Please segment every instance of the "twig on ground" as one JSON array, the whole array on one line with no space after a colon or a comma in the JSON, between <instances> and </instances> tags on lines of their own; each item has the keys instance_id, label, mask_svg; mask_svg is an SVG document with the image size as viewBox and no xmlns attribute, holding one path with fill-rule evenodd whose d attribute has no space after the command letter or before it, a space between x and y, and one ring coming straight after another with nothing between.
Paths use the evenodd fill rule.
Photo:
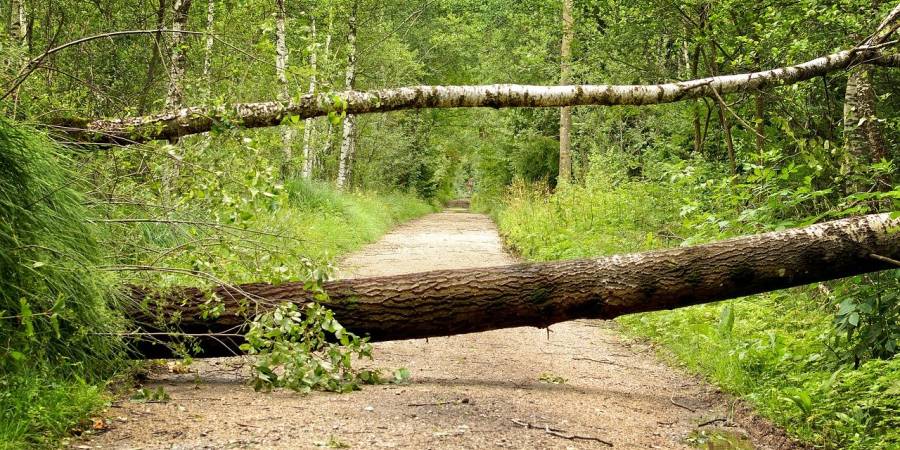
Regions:
<instances>
[{"instance_id":1,"label":"twig on ground","mask_svg":"<svg viewBox=\"0 0 900 450\"><path fill-rule=\"evenodd\" d=\"M701 423L696 426L701 427L702 427L710 425L719 422L726 422L727 420L726 418L720 417L719 418L715 418Z\"/></svg>"},{"instance_id":2,"label":"twig on ground","mask_svg":"<svg viewBox=\"0 0 900 450\"><path fill-rule=\"evenodd\" d=\"M406 405L408 406L436 406L452 404L469 404L470 400L467 398L460 399L454 400L435 402L425 403L412 403Z\"/></svg>"},{"instance_id":3,"label":"twig on ground","mask_svg":"<svg viewBox=\"0 0 900 450\"><path fill-rule=\"evenodd\" d=\"M621 364L614 361L608 360L601 360L584 357L573 357L573 361L574 360L588 361L603 364L607 364L621 367L625 368L640 369L639 367Z\"/></svg>"},{"instance_id":4,"label":"twig on ground","mask_svg":"<svg viewBox=\"0 0 900 450\"><path fill-rule=\"evenodd\" d=\"M696 409L683 404L679 403L675 401L674 397L670 397L670 402L674 405L689 411L692 412L696 412Z\"/></svg>"},{"instance_id":5,"label":"twig on ground","mask_svg":"<svg viewBox=\"0 0 900 450\"><path fill-rule=\"evenodd\" d=\"M544 427L534 425L530 423L516 419L511 419L512 422L527 429L535 429L542 430L547 434L569 440L579 440L594 441L605 445L609 447L613 447L613 443L596 437L573 434L569 434L564 430L552 428L548 425L542 426Z\"/></svg>"}]
</instances>

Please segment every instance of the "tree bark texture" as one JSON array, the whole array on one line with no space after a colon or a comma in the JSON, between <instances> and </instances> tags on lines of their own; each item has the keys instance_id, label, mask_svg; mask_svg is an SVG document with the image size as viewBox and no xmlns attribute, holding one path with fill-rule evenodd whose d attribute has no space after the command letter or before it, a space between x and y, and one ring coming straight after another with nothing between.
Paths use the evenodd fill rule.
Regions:
<instances>
[{"instance_id":1,"label":"tree bark texture","mask_svg":"<svg viewBox=\"0 0 900 450\"><path fill-rule=\"evenodd\" d=\"M562 25L560 85L568 85L571 81L571 46L573 38L572 0L562 0ZM561 182L569 181L572 173L571 142L571 131L572 119L570 106L563 106L560 110L560 136L559 159L558 177Z\"/></svg>"},{"instance_id":2,"label":"tree bark texture","mask_svg":"<svg viewBox=\"0 0 900 450\"><path fill-rule=\"evenodd\" d=\"M737 238L710 244L594 259L522 264L492 268L436 271L396 276L330 281L323 285L330 298L324 303L348 330L376 341L442 336L521 326L546 327L557 322L579 319L609 319L626 314L683 307L892 268L900 256L900 219L890 219L889 214L876 214L823 223L803 228ZM180 316L180 329L187 333L233 333L235 337L200 337L201 357L236 354L242 328L254 313L284 302L309 303L311 296L299 282L276 285L259 283L213 289L226 311L215 319L202 320L203 302L208 298L204 291L193 288L176 289L154 297L143 289L132 287L132 305L127 313L147 331L153 332L159 317ZM138 350L144 357L162 357L170 355L164 345L139 344Z\"/></svg>"},{"instance_id":3,"label":"tree bark texture","mask_svg":"<svg viewBox=\"0 0 900 450\"><path fill-rule=\"evenodd\" d=\"M877 97L872 82L872 70L870 66L860 66L852 69L849 75L845 91L844 114L844 135L846 146L850 153L862 163L871 163L887 157L886 145L881 132L876 112Z\"/></svg>"},{"instance_id":4,"label":"tree bark texture","mask_svg":"<svg viewBox=\"0 0 900 450\"><path fill-rule=\"evenodd\" d=\"M203 73L204 91L204 99L208 105L211 99L211 67L212 53L214 42L214 38L213 34L214 30L215 8L215 0L207 0L207 10L206 31L204 53Z\"/></svg>"},{"instance_id":5,"label":"tree bark texture","mask_svg":"<svg viewBox=\"0 0 900 450\"><path fill-rule=\"evenodd\" d=\"M171 37L171 53L169 65L169 87L166 102L166 110L177 110L182 107L184 94L183 89L183 85L186 61L184 44L185 44L184 34L178 32L187 29L187 24L192 0L174 0L173 7L173 21ZM176 138L179 136L171 136L170 138Z\"/></svg>"},{"instance_id":6,"label":"tree bark texture","mask_svg":"<svg viewBox=\"0 0 900 450\"><path fill-rule=\"evenodd\" d=\"M10 13L8 25L8 32L12 42L22 46L26 45L27 29L28 31L27 24L28 26L25 4L25 0L10 0Z\"/></svg>"},{"instance_id":7,"label":"tree bark texture","mask_svg":"<svg viewBox=\"0 0 900 450\"><path fill-rule=\"evenodd\" d=\"M338 172L336 183L338 189L342 189L350 183L353 157L355 152L355 118L353 113L348 109L347 114L343 122L343 129ZM346 70L346 77L345 81L347 92L353 92L356 73L356 50L357 14L358 2L353 0L349 17L348 46L348 62Z\"/></svg>"},{"instance_id":8,"label":"tree bark texture","mask_svg":"<svg viewBox=\"0 0 900 450\"><path fill-rule=\"evenodd\" d=\"M312 170L313 164L312 157L311 144L314 122L312 118L306 118L304 123L303 152L302 177L306 179L310 179L312 175ZM310 57L310 63L311 71L309 89L309 95L315 95L317 76L317 51L316 22L314 16L311 20L311 34Z\"/></svg>"},{"instance_id":9,"label":"tree bark texture","mask_svg":"<svg viewBox=\"0 0 900 450\"><path fill-rule=\"evenodd\" d=\"M286 41L286 17L285 0L275 0L276 8L276 40L275 44L276 52L276 59L275 63L276 75L279 87L278 98L280 102L286 103L290 101L290 86L287 76L288 52ZM293 153L292 149L294 134L294 128L290 125L282 126L281 133L283 159L281 169L282 178L286 179L293 174Z\"/></svg>"},{"instance_id":10,"label":"tree bark texture","mask_svg":"<svg viewBox=\"0 0 900 450\"><path fill-rule=\"evenodd\" d=\"M715 92L721 95L792 84L857 65L862 61L900 66L900 58L889 57L883 58L878 50L866 46L836 53L791 66L751 73L711 77L680 82L649 85L590 85L544 86L508 84L469 86L413 86L362 92L352 90L337 94L346 105L345 110L327 94L307 95L294 102L276 101L238 104L218 107L189 107L153 115L112 119L63 118L48 122L58 131L65 132L79 142L108 143L124 145L206 132L210 131L215 123L236 122L247 128L279 126L286 117L295 115L302 119L344 112L349 115L426 108L505 107L555 107L585 105L611 106L616 105L645 105L669 103L698 98L716 98Z\"/></svg>"}]
</instances>

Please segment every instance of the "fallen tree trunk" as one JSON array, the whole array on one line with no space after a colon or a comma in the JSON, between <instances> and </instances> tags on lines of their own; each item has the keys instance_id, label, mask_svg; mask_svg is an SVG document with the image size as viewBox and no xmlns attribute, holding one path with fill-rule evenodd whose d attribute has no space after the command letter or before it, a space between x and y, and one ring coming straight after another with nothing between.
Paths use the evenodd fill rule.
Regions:
<instances>
[{"instance_id":1,"label":"fallen tree trunk","mask_svg":"<svg viewBox=\"0 0 900 450\"><path fill-rule=\"evenodd\" d=\"M737 238L710 244L595 259L523 264L482 269L446 270L395 276L325 282L324 288L330 298L325 303L345 327L356 334L369 336L376 341L442 336L521 326L545 327L558 322L576 319L610 319L624 314L677 308L892 268L900 256L900 219L891 219L887 213L827 222L803 228ZM211 320L202 318L208 294L196 288L177 289L155 299L140 287L131 289L134 305L127 313L149 332L155 332L159 315L180 317L180 330L197 335L202 358L239 353L240 332L253 313L283 302L309 302L312 296L301 283L269 284L259 283L230 287L221 286L213 290L225 305L224 313ZM171 354L165 346L143 342L137 349L144 357L165 357Z\"/></svg>"},{"instance_id":2,"label":"fallen tree trunk","mask_svg":"<svg viewBox=\"0 0 900 450\"><path fill-rule=\"evenodd\" d=\"M273 127L292 117L303 119L344 112L348 115L415 109L481 107L503 108L516 107L559 107L583 105L642 105L661 104L706 97L715 99L725 94L763 89L800 82L863 63L900 66L900 61L893 55L882 55L880 46L860 46L791 66L751 73L711 77L679 82L650 85L583 85L549 86L506 84L474 86L413 86L364 92L354 91L332 94L305 95L295 102L272 101L211 107L189 107L153 115L111 119L64 118L50 121L48 125L70 137L73 142L84 143L126 145L156 140L171 140L188 135L209 132L215 127L239 126L247 128Z\"/></svg>"}]
</instances>

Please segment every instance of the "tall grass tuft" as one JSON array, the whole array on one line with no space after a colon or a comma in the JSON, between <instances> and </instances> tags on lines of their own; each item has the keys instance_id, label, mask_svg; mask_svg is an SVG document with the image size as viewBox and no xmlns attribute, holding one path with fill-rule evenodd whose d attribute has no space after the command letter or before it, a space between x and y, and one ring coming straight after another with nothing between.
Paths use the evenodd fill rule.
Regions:
<instances>
[{"instance_id":1,"label":"tall grass tuft","mask_svg":"<svg viewBox=\"0 0 900 450\"><path fill-rule=\"evenodd\" d=\"M110 275L94 270L102 253L81 197L73 186L75 178L65 167L68 163L47 136L0 118L0 425L0 443L17 447L38 443L57 435L96 405L101 395L92 385L116 368L120 346L118 340L103 333L116 332L121 322L111 308L117 300Z\"/></svg>"}]
</instances>

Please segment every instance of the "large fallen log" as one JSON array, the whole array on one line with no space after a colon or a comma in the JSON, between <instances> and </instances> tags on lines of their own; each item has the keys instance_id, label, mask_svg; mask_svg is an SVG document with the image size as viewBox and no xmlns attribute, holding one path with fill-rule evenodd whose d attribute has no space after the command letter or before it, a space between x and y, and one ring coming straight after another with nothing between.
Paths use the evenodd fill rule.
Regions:
<instances>
[{"instance_id":1,"label":"large fallen log","mask_svg":"<svg viewBox=\"0 0 900 450\"><path fill-rule=\"evenodd\" d=\"M864 63L895 67L900 61L874 47L856 47L798 64L764 71L650 85L578 85L552 86L505 84L462 86L411 86L363 92L353 91L303 96L292 102L271 101L204 107L189 107L146 116L105 119L70 117L54 119L47 122L56 132L65 134L75 143L127 145L157 140L169 140L235 125L246 128L276 127L292 117L300 120L334 114L356 114L379 113L412 109L489 107L494 108L529 107L557 107L587 105L603 106L663 104L698 98L713 98L724 95L793 84Z\"/></svg>"},{"instance_id":2,"label":"large fallen log","mask_svg":"<svg viewBox=\"0 0 900 450\"><path fill-rule=\"evenodd\" d=\"M323 286L330 298L324 302L347 329L376 341L442 336L521 326L545 327L558 322L579 319L609 319L626 314L682 307L887 269L894 267L900 257L900 219L891 219L888 214L877 214L817 224L809 227L742 237L703 245L594 259L522 264L482 269L446 270L395 276L329 281ZM240 333L252 313L282 302L309 302L312 296L301 283L270 284L256 283L231 287L221 286L213 290L224 303L225 311L214 319L203 319L208 293L195 288L176 289L158 298L139 288L132 288L134 303L128 313L149 332L156 332L159 315L180 317L180 330L197 335L202 358L239 353ZM144 357L165 357L171 354L165 346L143 342L137 349Z\"/></svg>"}]
</instances>

